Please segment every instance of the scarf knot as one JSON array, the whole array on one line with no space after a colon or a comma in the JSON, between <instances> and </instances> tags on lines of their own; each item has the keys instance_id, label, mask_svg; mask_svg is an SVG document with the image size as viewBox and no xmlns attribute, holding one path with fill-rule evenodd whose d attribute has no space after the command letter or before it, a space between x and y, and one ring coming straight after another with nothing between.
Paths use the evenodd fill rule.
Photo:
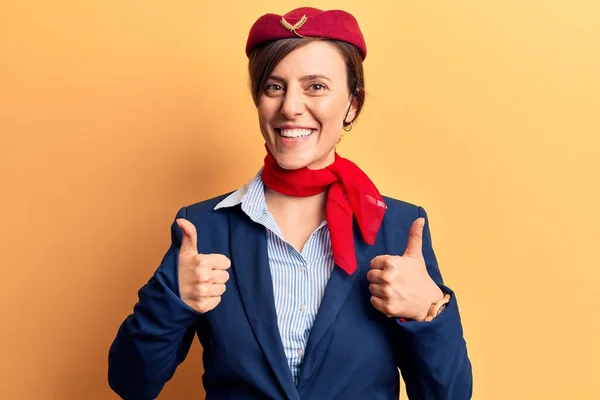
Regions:
<instances>
[{"instance_id":1,"label":"scarf knot","mask_svg":"<svg viewBox=\"0 0 600 400\"><path fill-rule=\"evenodd\" d=\"M335 153L335 162L324 169L312 170L306 167L295 170L287 170L280 167L267 147L267 154L264 161L262 180L266 187L286 195L300 197L312 196L328 190L326 205L326 218L330 232L334 262L348 274L352 274L357 268L353 231L353 217L356 218L363 240L370 245L374 244L386 210L386 206L381 195L374 184L368 177L357 165Z\"/></svg>"}]
</instances>

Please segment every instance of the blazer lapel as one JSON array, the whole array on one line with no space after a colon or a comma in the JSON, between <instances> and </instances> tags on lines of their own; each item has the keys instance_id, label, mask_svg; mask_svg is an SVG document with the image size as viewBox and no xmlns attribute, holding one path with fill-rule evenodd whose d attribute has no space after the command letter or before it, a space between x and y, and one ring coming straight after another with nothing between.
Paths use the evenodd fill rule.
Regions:
<instances>
[{"instance_id":1,"label":"blazer lapel","mask_svg":"<svg viewBox=\"0 0 600 400\"><path fill-rule=\"evenodd\" d=\"M287 399L300 399L285 355L278 327L274 298L272 280L269 265L267 246L267 236L263 226L251 222L249 218L242 212L234 212L230 213L230 223L232 259L232 264L242 300L248 319L260 346L276 377L284 391Z\"/></svg>"},{"instance_id":2,"label":"blazer lapel","mask_svg":"<svg viewBox=\"0 0 600 400\"><path fill-rule=\"evenodd\" d=\"M364 264L365 258L369 245L363 241L357 224L355 223L353 228L354 234L354 241L358 267L356 271L350 276L337 265L333 269L332 273L326 287L325 293L310 333L304 357L300 385L302 387L302 382L308 379L318 368L326 354L326 351L315 351L317 345L322 340L331 340L331 335L324 339L324 335L332 326L336 317L343 305L358 275L361 274L361 265ZM324 342L319 348L326 348L328 343Z\"/></svg>"}]
</instances>

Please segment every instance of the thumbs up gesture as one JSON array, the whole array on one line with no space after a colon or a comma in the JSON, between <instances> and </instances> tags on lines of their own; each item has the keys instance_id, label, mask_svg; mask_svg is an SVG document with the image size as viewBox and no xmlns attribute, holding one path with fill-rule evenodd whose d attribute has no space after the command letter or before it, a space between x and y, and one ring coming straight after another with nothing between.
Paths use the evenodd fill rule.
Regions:
<instances>
[{"instance_id":1,"label":"thumbs up gesture","mask_svg":"<svg viewBox=\"0 0 600 400\"><path fill-rule=\"evenodd\" d=\"M389 317L395 317L423 321L427 315L432 303L443 298L444 294L427 272L426 265L422 251L422 237L425 219L419 218L413 222L409 232L408 242L405 252L402 256L382 255L375 257L371 262L371 269L367 274L367 278L370 282L369 289L372 295L370 299L373 306Z\"/></svg>"},{"instance_id":2,"label":"thumbs up gesture","mask_svg":"<svg viewBox=\"0 0 600 400\"><path fill-rule=\"evenodd\" d=\"M176 223L183 230L183 237L179 253L178 264L179 290L182 301L198 312L205 313L215 308L221 302L221 297L226 289L225 283L229 280L229 274L227 270L231 264L230 260L225 256L220 254L199 254L197 248L197 232L195 226L185 219L177 219Z\"/></svg>"}]
</instances>

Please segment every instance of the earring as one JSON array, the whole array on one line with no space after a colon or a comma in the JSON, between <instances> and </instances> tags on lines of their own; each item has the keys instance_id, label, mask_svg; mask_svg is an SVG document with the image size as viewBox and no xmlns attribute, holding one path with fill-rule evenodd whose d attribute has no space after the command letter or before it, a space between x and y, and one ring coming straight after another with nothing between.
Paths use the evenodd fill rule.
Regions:
<instances>
[{"instance_id":1,"label":"earring","mask_svg":"<svg viewBox=\"0 0 600 400\"><path fill-rule=\"evenodd\" d=\"M347 132L350 132L352 130L353 126L353 121L348 125L343 127L343 130ZM349 130L348 128L349 125Z\"/></svg>"}]
</instances>

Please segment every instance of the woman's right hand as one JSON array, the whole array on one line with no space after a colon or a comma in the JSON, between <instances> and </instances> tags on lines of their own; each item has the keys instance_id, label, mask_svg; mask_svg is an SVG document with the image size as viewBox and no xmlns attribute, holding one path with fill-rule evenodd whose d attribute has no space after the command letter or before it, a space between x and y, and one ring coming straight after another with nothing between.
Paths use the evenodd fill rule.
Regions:
<instances>
[{"instance_id":1,"label":"woman's right hand","mask_svg":"<svg viewBox=\"0 0 600 400\"><path fill-rule=\"evenodd\" d=\"M179 253L178 264L179 289L180 297L186 304L198 312L205 313L215 308L221 302L221 297L226 289L225 283L229 280L229 274L227 270L231 264L230 260L222 254L199 254L197 248L197 232L195 226L185 219L182 218L175 220L184 233Z\"/></svg>"}]
</instances>

